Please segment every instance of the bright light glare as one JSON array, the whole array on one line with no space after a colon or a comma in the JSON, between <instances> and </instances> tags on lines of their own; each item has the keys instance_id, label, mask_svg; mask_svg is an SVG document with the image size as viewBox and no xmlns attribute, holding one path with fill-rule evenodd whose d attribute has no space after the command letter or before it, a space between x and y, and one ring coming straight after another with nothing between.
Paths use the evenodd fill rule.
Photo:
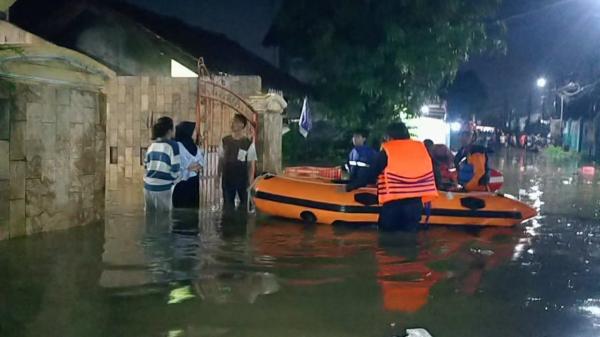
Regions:
<instances>
[{"instance_id":1,"label":"bright light glare","mask_svg":"<svg viewBox=\"0 0 600 337\"><path fill-rule=\"evenodd\" d=\"M194 72L180 63L174 60L171 60L171 77L182 78L194 78L199 76Z\"/></svg>"},{"instance_id":2,"label":"bright light glare","mask_svg":"<svg viewBox=\"0 0 600 337\"><path fill-rule=\"evenodd\" d=\"M430 112L429 106L425 105L423 105L420 110L422 112L420 113L427 114Z\"/></svg>"},{"instance_id":3,"label":"bright light glare","mask_svg":"<svg viewBox=\"0 0 600 337\"><path fill-rule=\"evenodd\" d=\"M539 88L544 88L546 86L547 82L547 80L543 77L541 77L537 79L536 83Z\"/></svg>"},{"instance_id":4,"label":"bright light glare","mask_svg":"<svg viewBox=\"0 0 600 337\"><path fill-rule=\"evenodd\" d=\"M460 131L461 127L461 124L458 122L452 122L450 125L451 131L456 132Z\"/></svg>"},{"instance_id":5,"label":"bright light glare","mask_svg":"<svg viewBox=\"0 0 600 337\"><path fill-rule=\"evenodd\" d=\"M595 316L600 316L600 307L596 306L581 306L580 309L591 314Z\"/></svg>"},{"instance_id":6,"label":"bright light glare","mask_svg":"<svg viewBox=\"0 0 600 337\"><path fill-rule=\"evenodd\" d=\"M431 139L436 144L443 144L448 145L448 137L450 133L448 124L444 121L439 119L426 117L421 117L404 120L411 133L414 134L414 138L423 141L426 139Z\"/></svg>"}]
</instances>

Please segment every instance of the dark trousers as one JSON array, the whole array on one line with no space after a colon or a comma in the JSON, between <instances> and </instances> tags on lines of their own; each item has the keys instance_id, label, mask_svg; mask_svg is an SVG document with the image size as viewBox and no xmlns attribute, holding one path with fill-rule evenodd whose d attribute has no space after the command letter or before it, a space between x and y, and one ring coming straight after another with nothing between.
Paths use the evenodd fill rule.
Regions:
<instances>
[{"instance_id":1,"label":"dark trousers","mask_svg":"<svg viewBox=\"0 0 600 337\"><path fill-rule=\"evenodd\" d=\"M240 209L246 210L247 204L247 197L248 181L232 181L222 180L222 187L224 204L224 208L230 210L235 208L235 198L237 194L240 200Z\"/></svg>"},{"instance_id":2,"label":"dark trousers","mask_svg":"<svg viewBox=\"0 0 600 337\"><path fill-rule=\"evenodd\" d=\"M417 231L423 211L423 206L421 198L411 198L409 199L397 200L385 203L381 208L378 223L379 229L385 231L405 231L412 232Z\"/></svg>"},{"instance_id":3,"label":"dark trousers","mask_svg":"<svg viewBox=\"0 0 600 337\"><path fill-rule=\"evenodd\" d=\"M199 209L199 177L195 176L185 181L181 181L175 185L173 192L172 199L172 203L174 208L188 208Z\"/></svg>"}]
</instances>

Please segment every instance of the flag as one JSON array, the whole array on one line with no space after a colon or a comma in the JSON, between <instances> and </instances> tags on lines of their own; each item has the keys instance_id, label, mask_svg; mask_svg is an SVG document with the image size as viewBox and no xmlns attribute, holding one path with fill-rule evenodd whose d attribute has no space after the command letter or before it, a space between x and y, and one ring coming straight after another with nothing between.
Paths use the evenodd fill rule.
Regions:
<instances>
[{"instance_id":1,"label":"flag","mask_svg":"<svg viewBox=\"0 0 600 337\"><path fill-rule=\"evenodd\" d=\"M310 107L309 106L307 97L305 97L304 100L301 114L299 122L299 132L306 138L308 134L312 127L312 123Z\"/></svg>"}]
</instances>

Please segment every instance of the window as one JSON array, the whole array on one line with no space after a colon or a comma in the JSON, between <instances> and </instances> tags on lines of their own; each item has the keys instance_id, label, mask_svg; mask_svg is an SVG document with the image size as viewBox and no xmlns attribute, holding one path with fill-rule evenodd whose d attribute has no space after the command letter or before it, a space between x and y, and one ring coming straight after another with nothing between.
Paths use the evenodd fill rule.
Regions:
<instances>
[{"instance_id":1,"label":"window","mask_svg":"<svg viewBox=\"0 0 600 337\"><path fill-rule=\"evenodd\" d=\"M9 110L9 104L8 100L4 99L0 99L0 140L9 140L9 135L10 137L9 130L10 121Z\"/></svg>"},{"instance_id":2,"label":"window","mask_svg":"<svg viewBox=\"0 0 600 337\"><path fill-rule=\"evenodd\" d=\"M140 162L139 160L140 166L143 166L144 164L145 159L147 151L147 147L140 147Z\"/></svg>"},{"instance_id":3,"label":"window","mask_svg":"<svg viewBox=\"0 0 600 337\"><path fill-rule=\"evenodd\" d=\"M110 146L110 164L118 164L118 151L117 147Z\"/></svg>"}]
</instances>

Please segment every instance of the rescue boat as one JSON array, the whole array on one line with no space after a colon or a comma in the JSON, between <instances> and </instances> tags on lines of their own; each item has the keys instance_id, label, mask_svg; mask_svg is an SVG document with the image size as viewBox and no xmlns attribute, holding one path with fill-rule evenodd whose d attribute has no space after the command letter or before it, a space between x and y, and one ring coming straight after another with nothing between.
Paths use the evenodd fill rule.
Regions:
<instances>
[{"instance_id":1,"label":"rescue boat","mask_svg":"<svg viewBox=\"0 0 600 337\"><path fill-rule=\"evenodd\" d=\"M334 179L338 180L342 178L342 167L326 167L304 166L298 166L296 167L288 167L284 169L283 175L291 177L301 178L322 179L330 180ZM502 188L504 181L503 174L499 171L494 169L490 169L490 179L488 187L490 192L496 192ZM454 179L456 182L456 169L450 173L454 175Z\"/></svg>"},{"instance_id":2,"label":"rescue boat","mask_svg":"<svg viewBox=\"0 0 600 337\"><path fill-rule=\"evenodd\" d=\"M254 185L252 192L253 201L258 211L273 216L304 221L310 223L332 224L339 223L377 223L379 208L376 189L368 187L349 192L344 192L344 186L324 179L312 179L275 175L265 175L258 178ZM521 223L536 216L536 210L526 204L508 196L499 193L483 192L462 193L448 192L440 192L439 197L432 202L430 208L423 211L422 223L434 225L465 226L487 226L510 227Z\"/></svg>"}]
</instances>

